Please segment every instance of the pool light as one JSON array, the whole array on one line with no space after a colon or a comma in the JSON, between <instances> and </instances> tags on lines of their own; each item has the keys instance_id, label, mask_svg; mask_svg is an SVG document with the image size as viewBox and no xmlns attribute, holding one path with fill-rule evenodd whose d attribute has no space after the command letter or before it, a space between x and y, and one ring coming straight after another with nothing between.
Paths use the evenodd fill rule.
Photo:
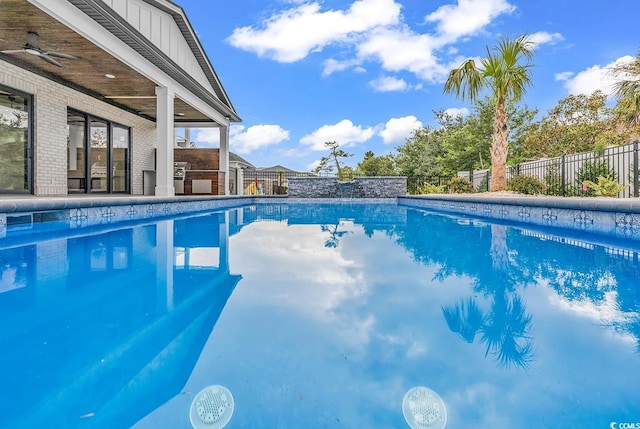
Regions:
<instances>
[{"instance_id":1,"label":"pool light","mask_svg":"<svg viewBox=\"0 0 640 429\"><path fill-rule=\"evenodd\" d=\"M234 409L234 401L231 392L223 386L215 385L205 388L197 394L192 402L189 415L191 424L194 429L221 429L225 427L231 419Z\"/></svg>"},{"instance_id":2,"label":"pool light","mask_svg":"<svg viewBox=\"0 0 640 429\"><path fill-rule=\"evenodd\" d=\"M432 390L421 386L410 388L403 398L402 407L404 418L411 429L444 429L447 422L447 413L445 405L441 397Z\"/></svg>"}]
</instances>

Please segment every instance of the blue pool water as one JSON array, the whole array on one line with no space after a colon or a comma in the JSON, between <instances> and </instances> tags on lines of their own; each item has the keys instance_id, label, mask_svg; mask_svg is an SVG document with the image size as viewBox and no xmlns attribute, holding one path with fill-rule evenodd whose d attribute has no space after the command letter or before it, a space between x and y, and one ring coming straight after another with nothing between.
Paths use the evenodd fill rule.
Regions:
<instances>
[{"instance_id":1,"label":"blue pool water","mask_svg":"<svg viewBox=\"0 0 640 429\"><path fill-rule=\"evenodd\" d=\"M638 243L583 236L562 236L557 232L390 205L266 204L232 210L85 230L57 230L36 225L32 231L12 230L0 242L0 428L190 428L189 411L195 395L208 385L223 385L232 392L236 407L228 428L408 428L402 413L402 398L413 386L425 386L439 394L447 406L448 428L620 428L640 421L640 273Z\"/></svg>"}]
</instances>

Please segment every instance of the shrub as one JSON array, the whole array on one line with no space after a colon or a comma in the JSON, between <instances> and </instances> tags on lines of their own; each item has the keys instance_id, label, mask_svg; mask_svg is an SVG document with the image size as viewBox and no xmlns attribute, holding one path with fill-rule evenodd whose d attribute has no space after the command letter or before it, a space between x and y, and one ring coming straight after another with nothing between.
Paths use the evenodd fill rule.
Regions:
<instances>
[{"instance_id":1,"label":"shrub","mask_svg":"<svg viewBox=\"0 0 640 429\"><path fill-rule=\"evenodd\" d=\"M474 193L475 191L473 184L469 179L462 177L452 177L447 183L448 188L451 193Z\"/></svg>"},{"instance_id":2,"label":"shrub","mask_svg":"<svg viewBox=\"0 0 640 429\"><path fill-rule=\"evenodd\" d=\"M559 161L554 161L546 170L544 176L544 183L546 183L546 187L545 194L555 196L562 196L562 178L560 170L561 166Z\"/></svg>"},{"instance_id":3,"label":"shrub","mask_svg":"<svg viewBox=\"0 0 640 429\"><path fill-rule=\"evenodd\" d=\"M421 194L438 194L445 193L445 185L434 185L429 183L425 183L424 186L418 189L418 193Z\"/></svg>"},{"instance_id":4,"label":"shrub","mask_svg":"<svg viewBox=\"0 0 640 429\"><path fill-rule=\"evenodd\" d=\"M599 159L592 159L584 162L576 174L575 184L575 188L584 190L583 184L587 181L589 181L593 183L597 181L600 176L617 182L617 174L609 167L609 163L605 160ZM595 189L588 189L582 193L584 195L591 196L595 196Z\"/></svg>"},{"instance_id":5,"label":"shrub","mask_svg":"<svg viewBox=\"0 0 640 429\"><path fill-rule=\"evenodd\" d=\"M508 188L509 190L523 194L532 195L540 194L545 192L546 188L545 184L535 177L526 175L517 175L510 180L508 184Z\"/></svg>"},{"instance_id":6,"label":"shrub","mask_svg":"<svg viewBox=\"0 0 640 429\"><path fill-rule=\"evenodd\" d=\"M619 192L620 192L631 185L622 185L616 181L618 180L608 178L603 176L598 176L598 183L593 183L595 182L586 179L583 183L586 187L594 191L596 196L613 197L617 196Z\"/></svg>"},{"instance_id":7,"label":"shrub","mask_svg":"<svg viewBox=\"0 0 640 429\"><path fill-rule=\"evenodd\" d=\"M489 174L485 174L481 180L480 183L476 189L477 192L482 192L489 191Z\"/></svg>"}]
</instances>

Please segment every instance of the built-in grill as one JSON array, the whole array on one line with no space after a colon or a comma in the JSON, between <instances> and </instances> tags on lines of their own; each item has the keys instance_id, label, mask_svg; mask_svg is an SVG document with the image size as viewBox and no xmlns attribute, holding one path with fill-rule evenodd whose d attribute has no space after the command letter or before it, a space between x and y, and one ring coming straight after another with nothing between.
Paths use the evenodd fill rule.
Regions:
<instances>
[{"instance_id":1,"label":"built-in grill","mask_svg":"<svg viewBox=\"0 0 640 429\"><path fill-rule=\"evenodd\" d=\"M190 168L190 162L174 162L174 186L176 194L184 194L184 184L187 172Z\"/></svg>"}]
</instances>

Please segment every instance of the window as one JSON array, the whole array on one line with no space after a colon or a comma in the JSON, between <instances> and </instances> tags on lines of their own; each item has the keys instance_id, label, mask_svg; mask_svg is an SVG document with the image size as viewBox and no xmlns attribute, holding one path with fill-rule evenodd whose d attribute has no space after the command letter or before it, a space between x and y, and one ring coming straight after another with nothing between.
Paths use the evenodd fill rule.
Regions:
<instances>
[{"instance_id":1,"label":"window","mask_svg":"<svg viewBox=\"0 0 640 429\"><path fill-rule=\"evenodd\" d=\"M130 189L130 128L120 125L76 111L69 110L67 119L68 137L67 159L68 163L67 173L68 189L69 193L103 192L108 193L128 193Z\"/></svg>"},{"instance_id":2,"label":"window","mask_svg":"<svg viewBox=\"0 0 640 429\"><path fill-rule=\"evenodd\" d=\"M31 193L32 187L33 164L32 159L32 96L10 88L0 85L0 173L0 193Z\"/></svg>"}]
</instances>

